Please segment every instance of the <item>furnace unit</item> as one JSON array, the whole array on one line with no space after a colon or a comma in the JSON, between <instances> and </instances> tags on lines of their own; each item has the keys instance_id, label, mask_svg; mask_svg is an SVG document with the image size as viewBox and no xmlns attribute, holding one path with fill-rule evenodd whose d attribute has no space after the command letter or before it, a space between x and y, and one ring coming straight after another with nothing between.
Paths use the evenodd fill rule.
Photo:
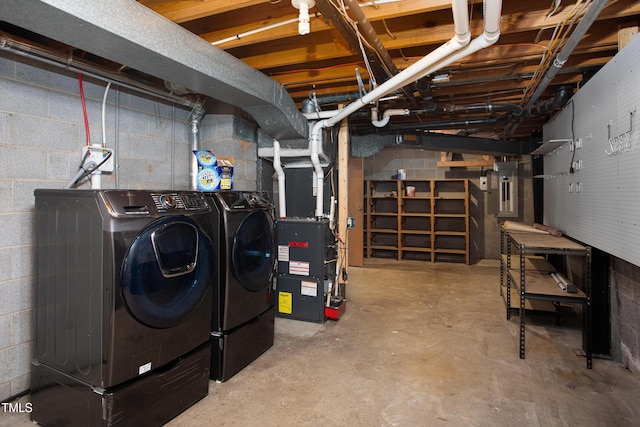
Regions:
<instances>
[{"instance_id":1,"label":"furnace unit","mask_svg":"<svg viewBox=\"0 0 640 427\"><path fill-rule=\"evenodd\" d=\"M277 296L276 300L278 317L322 323L325 319L324 309L327 299L327 293L333 286L336 275L336 263L337 259L336 240L329 227L329 221L303 218L301 219L280 219L277 224L278 246L278 263Z\"/></svg>"}]
</instances>

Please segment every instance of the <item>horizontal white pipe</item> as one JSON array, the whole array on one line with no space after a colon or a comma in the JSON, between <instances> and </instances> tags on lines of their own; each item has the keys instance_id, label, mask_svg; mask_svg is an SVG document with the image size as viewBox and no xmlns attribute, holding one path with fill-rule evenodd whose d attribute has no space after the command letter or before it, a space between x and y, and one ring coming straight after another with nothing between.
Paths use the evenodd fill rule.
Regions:
<instances>
[{"instance_id":1,"label":"horizontal white pipe","mask_svg":"<svg viewBox=\"0 0 640 427\"><path fill-rule=\"evenodd\" d=\"M308 119L309 120L315 120L326 119L331 117L336 114L338 110L329 110L325 111L320 111L308 113L303 113L304 117Z\"/></svg>"},{"instance_id":2,"label":"horizontal white pipe","mask_svg":"<svg viewBox=\"0 0 640 427\"><path fill-rule=\"evenodd\" d=\"M303 149L281 149L280 154L280 158L303 157L309 157L310 153L310 149L307 148ZM262 147L258 149L258 156L261 158L274 158L274 147Z\"/></svg>"},{"instance_id":3,"label":"horizontal white pipe","mask_svg":"<svg viewBox=\"0 0 640 427\"><path fill-rule=\"evenodd\" d=\"M293 158L310 157L311 153L310 148L302 149L294 149L280 148L280 158ZM274 147L262 147L258 149L258 157L268 159L274 158ZM327 162L331 161L330 160L327 154L323 152L318 152L319 158ZM287 163L288 168L292 163Z\"/></svg>"},{"instance_id":4,"label":"horizontal white pipe","mask_svg":"<svg viewBox=\"0 0 640 427\"><path fill-rule=\"evenodd\" d=\"M287 169L308 169L313 167L309 158L308 156L305 160L300 160L293 162L287 163L286 166ZM329 166L330 162L328 161L321 161L321 166L324 168L328 166Z\"/></svg>"},{"instance_id":5,"label":"horizontal white pipe","mask_svg":"<svg viewBox=\"0 0 640 427\"><path fill-rule=\"evenodd\" d=\"M226 43L231 41L238 40L245 37L257 34L277 28L286 25L296 23L298 22L298 17L290 19L284 21L278 22L258 28L251 30L232 36L217 41L211 42L211 45L215 46Z\"/></svg>"},{"instance_id":6,"label":"horizontal white pipe","mask_svg":"<svg viewBox=\"0 0 640 427\"><path fill-rule=\"evenodd\" d=\"M241 33L217 41L211 42L211 45L215 46L236 40L239 40L246 37L264 32L284 26L289 24L298 23L299 17L298 17L278 22L261 27ZM400 0L380 0L373 2L369 2L360 4L361 7L368 6L377 6L388 3L392 3L402 1ZM316 12L313 16L317 17L321 17L321 14Z\"/></svg>"}]
</instances>

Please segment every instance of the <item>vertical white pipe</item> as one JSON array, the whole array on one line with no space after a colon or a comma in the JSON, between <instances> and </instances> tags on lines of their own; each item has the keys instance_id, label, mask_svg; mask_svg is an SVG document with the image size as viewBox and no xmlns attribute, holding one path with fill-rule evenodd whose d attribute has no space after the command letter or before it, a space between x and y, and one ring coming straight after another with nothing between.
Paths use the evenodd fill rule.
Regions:
<instances>
[{"instance_id":1,"label":"vertical white pipe","mask_svg":"<svg viewBox=\"0 0 640 427\"><path fill-rule=\"evenodd\" d=\"M274 156L273 165L278 177L278 206L279 214L280 218L286 218L286 213L285 174L281 163L280 148L281 148L278 140L274 139Z\"/></svg>"},{"instance_id":2,"label":"vertical white pipe","mask_svg":"<svg viewBox=\"0 0 640 427\"><path fill-rule=\"evenodd\" d=\"M102 146L95 144L91 145L95 150L100 153L102 148L106 148L106 106L108 94L111 86L111 82L107 83L103 96L102 102L101 115ZM102 172L99 170L97 170L90 175L91 187L93 189L101 189L101 176Z\"/></svg>"},{"instance_id":3,"label":"vertical white pipe","mask_svg":"<svg viewBox=\"0 0 640 427\"><path fill-rule=\"evenodd\" d=\"M316 188L316 203L315 216L319 219L323 217L323 177L324 173L319 160L319 156L320 134L322 128L322 124L326 121L321 121L314 124L310 140L311 155L310 156L311 162L314 168L314 174L315 178L314 181Z\"/></svg>"},{"instance_id":4,"label":"vertical white pipe","mask_svg":"<svg viewBox=\"0 0 640 427\"><path fill-rule=\"evenodd\" d=\"M502 4L502 0L484 0L483 6L484 24L484 31L488 40L491 40L495 43L499 37L500 33L501 8Z\"/></svg>"},{"instance_id":5,"label":"vertical white pipe","mask_svg":"<svg viewBox=\"0 0 640 427\"><path fill-rule=\"evenodd\" d=\"M197 107L191 112L190 133L190 139L192 154L190 158L191 159L190 166L190 182L192 190L198 190L198 166L197 159L193 152L200 149L200 130L202 118L204 117L205 111L199 107Z\"/></svg>"},{"instance_id":6,"label":"vertical white pipe","mask_svg":"<svg viewBox=\"0 0 640 427\"><path fill-rule=\"evenodd\" d=\"M335 196L332 195L330 199L329 220L329 228L333 231L334 231L334 227L335 209Z\"/></svg>"}]
</instances>

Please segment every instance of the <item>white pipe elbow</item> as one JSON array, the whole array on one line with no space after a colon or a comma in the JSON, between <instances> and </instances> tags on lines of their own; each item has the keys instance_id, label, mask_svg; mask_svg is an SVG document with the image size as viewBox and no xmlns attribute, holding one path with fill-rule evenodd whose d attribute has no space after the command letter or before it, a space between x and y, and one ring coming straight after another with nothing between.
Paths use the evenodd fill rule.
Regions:
<instances>
[{"instance_id":1,"label":"white pipe elbow","mask_svg":"<svg viewBox=\"0 0 640 427\"><path fill-rule=\"evenodd\" d=\"M406 116L410 114L410 109L389 109L384 112L382 119L378 120L378 112L376 107L374 113L374 108L372 108L372 124L377 127L383 127L387 125L390 120L391 116Z\"/></svg>"}]
</instances>

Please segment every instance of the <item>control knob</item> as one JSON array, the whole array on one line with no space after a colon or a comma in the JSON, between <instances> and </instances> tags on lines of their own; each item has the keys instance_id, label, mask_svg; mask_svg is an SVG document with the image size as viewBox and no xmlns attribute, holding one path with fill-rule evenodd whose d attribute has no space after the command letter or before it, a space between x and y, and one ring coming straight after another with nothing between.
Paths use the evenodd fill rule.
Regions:
<instances>
[{"instance_id":1,"label":"control knob","mask_svg":"<svg viewBox=\"0 0 640 427\"><path fill-rule=\"evenodd\" d=\"M163 207L168 209L172 209L176 208L177 204L176 200L172 195L162 194L159 199L160 203Z\"/></svg>"}]
</instances>

